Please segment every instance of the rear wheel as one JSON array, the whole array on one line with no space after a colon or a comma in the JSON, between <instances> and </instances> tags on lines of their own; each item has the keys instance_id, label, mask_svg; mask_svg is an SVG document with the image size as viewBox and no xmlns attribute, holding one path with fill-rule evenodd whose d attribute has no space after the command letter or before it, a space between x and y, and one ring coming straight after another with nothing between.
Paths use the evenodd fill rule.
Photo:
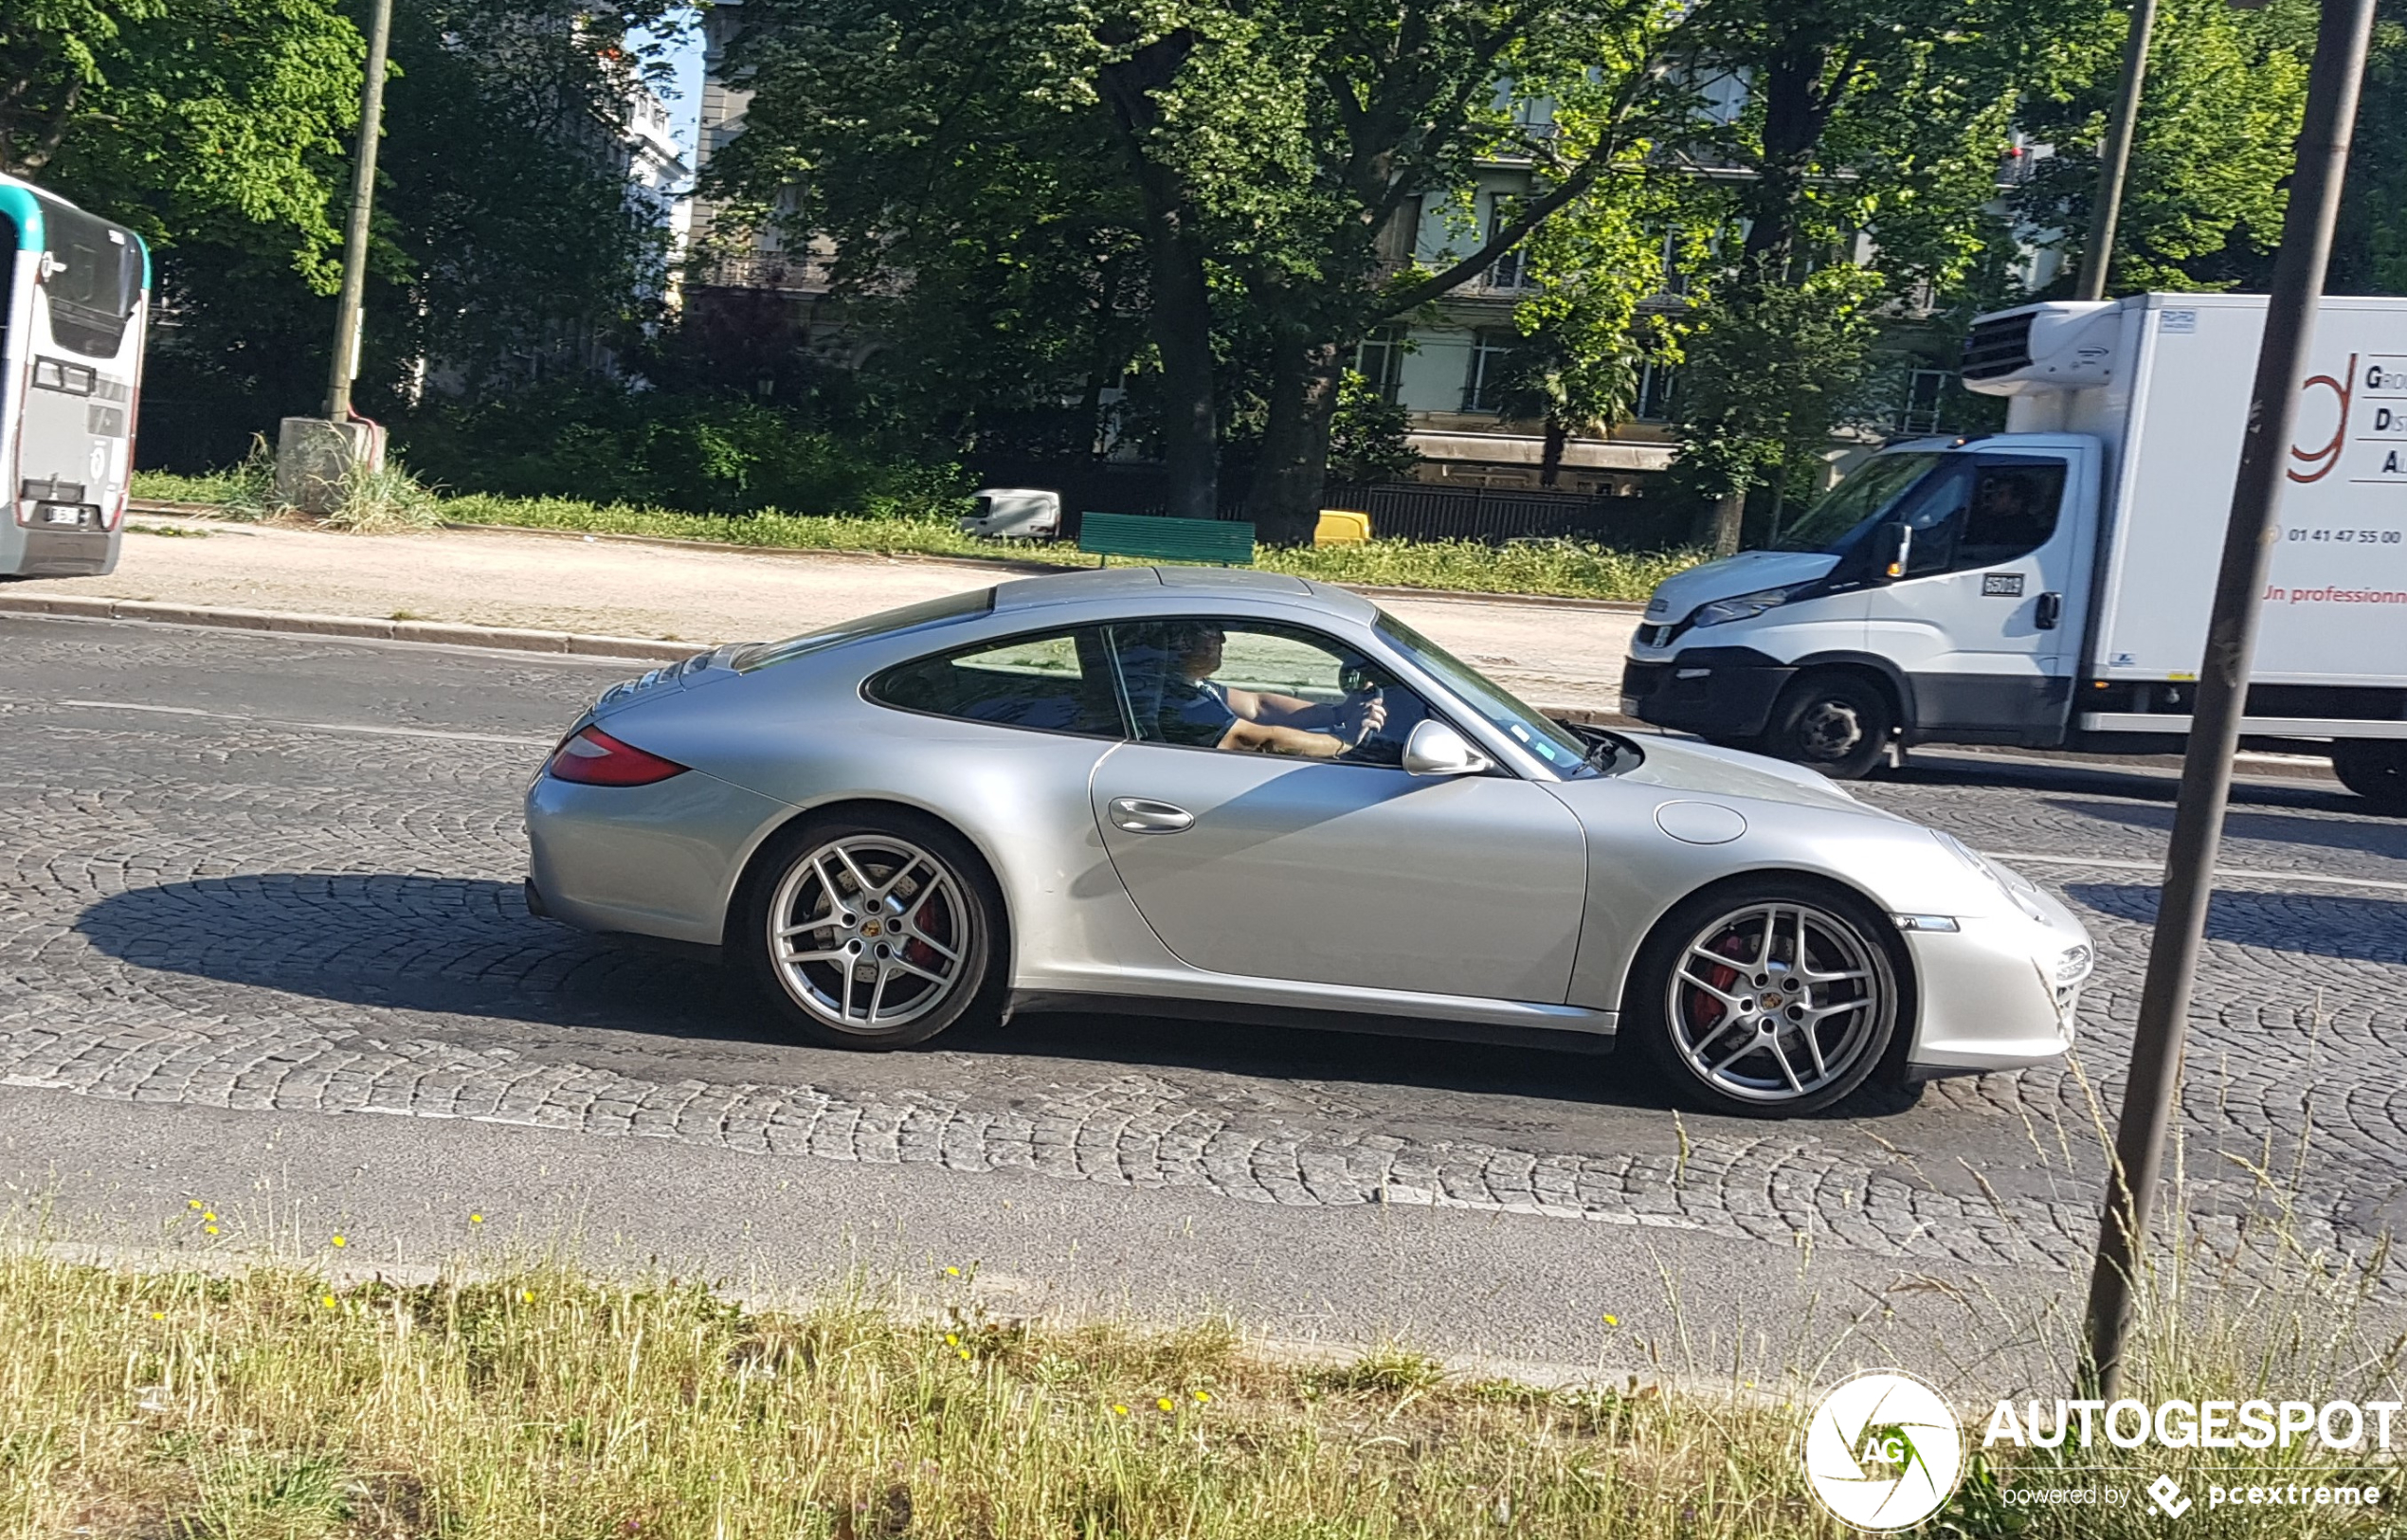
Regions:
<instances>
[{"instance_id":1,"label":"rear wheel","mask_svg":"<svg viewBox=\"0 0 2407 1540\"><path fill-rule=\"evenodd\" d=\"M747 907L746 942L757 981L770 1003L787 1022L815 1042L850 1048L883 1049L921 1043L966 1020L984 1022L998 1018L1003 988L1002 902L981 861L958 835L932 821L899 812L807 821L781 838L765 861Z\"/></svg>"},{"instance_id":2,"label":"rear wheel","mask_svg":"<svg viewBox=\"0 0 2407 1540\"><path fill-rule=\"evenodd\" d=\"M1837 671L1809 672L1791 681L1774 703L1766 730L1755 746L1762 752L1806 766L1835 779L1856 779L1869 772L1885 751L1896 725L1895 713L1884 689L1861 674Z\"/></svg>"},{"instance_id":3,"label":"rear wheel","mask_svg":"<svg viewBox=\"0 0 2407 1540\"><path fill-rule=\"evenodd\" d=\"M1885 1066L1905 1012L1892 927L1866 903L1842 890L1816 882L1773 878L1724 884L1687 900L1663 920L1643 948L1632 977L1629 1025L1675 1093L1710 1110L1756 1116L1798 1115L1821 1111L1847 1097Z\"/></svg>"},{"instance_id":4,"label":"rear wheel","mask_svg":"<svg viewBox=\"0 0 2407 1540\"><path fill-rule=\"evenodd\" d=\"M2390 814L2407 814L2407 739L2353 739L2335 741L2330 756L2337 778L2350 790L2368 800L2378 810Z\"/></svg>"}]
</instances>

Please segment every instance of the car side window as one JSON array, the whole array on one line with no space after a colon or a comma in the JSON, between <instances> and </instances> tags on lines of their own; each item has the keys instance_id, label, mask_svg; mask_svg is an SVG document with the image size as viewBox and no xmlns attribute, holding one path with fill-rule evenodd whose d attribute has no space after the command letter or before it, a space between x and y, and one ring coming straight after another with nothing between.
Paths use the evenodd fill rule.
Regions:
<instances>
[{"instance_id":1,"label":"car side window","mask_svg":"<svg viewBox=\"0 0 2407 1540\"><path fill-rule=\"evenodd\" d=\"M2059 459L1984 457L1944 477L1936 477L1915 495L1914 504L1902 515L1914 531L1906 576L1910 578L1985 569L2023 557L2046 543L2055 531L2069 466Z\"/></svg>"},{"instance_id":2,"label":"car side window","mask_svg":"<svg viewBox=\"0 0 2407 1540\"><path fill-rule=\"evenodd\" d=\"M1114 625L1109 628L1112 655L1127 697L1135 735L1139 740L1359 764L1400 765L1404 740L1430 711L1421 698L1358 651L1312 632L1271 625L1198 618Z\"/></svg>"},{"instance_id":3,"label":"car side window","mask_svg":"<svg viewBox=\"0 0 2407 1540\"><path fill-rule=\"evenodd\" d=\"M2065 489L2067 463L2058 460L1983 460L1980 466L1954 556L1953 570L1968 570L1994 566L2024 556L2045 544L2054 534Z\"/></svg>"},{"instance_id":4,"label":"car side window","mask_svg":"<svg viewBox=\"0 0 2407 1540\"><path fill-rule=\"evenodd\" d=\"M1017 728L1114 737L1123 736L1124 727L1099 630L1086 628L987 643L892 667L871 679L863 691L871 700L904 710Z\"/></svg>"}]
</instances>

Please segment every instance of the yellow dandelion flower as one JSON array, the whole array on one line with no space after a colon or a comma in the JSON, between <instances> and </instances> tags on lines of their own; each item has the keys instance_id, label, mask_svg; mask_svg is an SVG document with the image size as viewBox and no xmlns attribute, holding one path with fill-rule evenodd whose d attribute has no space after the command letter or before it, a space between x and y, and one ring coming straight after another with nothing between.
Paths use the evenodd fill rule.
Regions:
<instances>
[{"instance_id":1,"label":"yellow dandelion flower","mask_svg":"<svg viewBox=\"0 0 2407 1540\"><path fill-rule=\"evenodd\" d=\"M959 1346L959 1339L957 1334L948 1332L945 1339L948 1346Z\"/></svg>"},{"instance_id":2,"label":"yellow dandelion flower","mask_svg":"<svg viewBox=\"0 0 2407 1540\"><path fill-rule=\"evenodd\" d=\"M331 1244L338 1249L347 1245L346 1238L342 1235L335 1234L331 1239Z\"/></svg>"},{"instance_id":3,"label":"yellow dandelion flower","mask_svg":"<svg viewBox=\"0 0 2407 1540\"><path fill-rule=\"evenodd\" d=\"M521 1301L531 1303L534 1300L534 1295L532 1290L522 1290L520 1295Z\"/></svg>"},{"instance_id":4,"label":"yellow dandelion flower","mask_svg":"<svg viewBox=\"0 0 2407 1540\"><path fill-rule=\"evenodd\" d=\"M969 1349L960 1348L956 1350L959 1357L965 1362L968 1361L973 1357Z\"/></svg>"},{"instance_id":5,"label":"yellow dandelion flower","mask_svg":"<svg viewBox=\"0 0 2407 1540\"><path fill-rule=\"evenodd\" d=\"M1174 1404L1170 1398L1164 1396L1157 1399L1157 1405L1160 1410L1167 1412L1173 1410Z\"/></svg>"},{"instance_id":6,"label":"yellow dandelion flower","mask_svg":"<svg viewBox=\"0 0 2407 1540\"><path fill-rule=\"evenodd\" d=\"M472 1212L468 1219L472 1224L481 1224L484 1221L484 1217L481 1213Z\"/></svg>"},{"instance_id":7,"label":"yellow dandelion flower","mask_svg":"<svg viewBox=\"0 0 2407 1540\"><path fill-rule=\"evenodd\" d=\"M948 1276L956 1277L962 1275L959 1266L948 1266L945 1270Z\"/></svg>"},{"instance_id":8,"label":"yellow dandelion flower","mask_svg":"<svg viewBox=\"0 0 2407 1540\"><path fill-rule=\"evenodd\" d=\"M1193 1392L1194 1399L1200 1404L1208 1404L1212 1399L1208 1392L1199 1389Z\"/></svg>"},{"instance_id":9,"label":"yellow dandelion flower","mask_svg":"<svg viewBox=\"0 0 2407 1540\"><path fill-rule=\"evenodd\" d=\"M1129 1415L1129 1407L1122 1404L1113 1404L1112 1410L1114 1415L1123 1416Z\"/></svg>"},{"instance_id":10,"label":"yellow dandelion flower","mask_svg":"<svg viewBox=\"0 0 2407 1540\"><path fill-rule=\"evenodd\" d=\"M166 1316L164 1312L152 1312L152 1318L154 1320L164 1320Z\"/></svg>"},{"instance_id":11,"label":"yellow dandelion flower","mask_svg":"<svg viewBox=\"0 0 2407 1540\"><path fill-rule=\"evenodd\" d=\"M1607 1326L1617 1327L1620 1324L1617 1315L1606 1314L1601 1318Z\"/></svg>"},{"instance_id":12,"label":"yellow dandelion flower","mask_svg":"<svg viewBox=\"0 0 2407 1540\"><path fill-rule=\"evenodd\" d=\"M322 1296L322 1305L328 1309L336 1309L338 1303L335 1295L329 1294Z\"/></svg>"},{"instance_id":13,"label":"yellow dandelion flower","mask_svg":"<svg viewBox=\"0 0 2407 1540\"><path fill-rule=\"evenodd\" d=\"M188 1200L188 1205L190 1209L199 1210L203 1208L204 1205L198 1200Z\"/></svg>"},{"instance_id":14,"label":"yellow dandelion flower","mask_svg":"<svg viewBox=\"0 0 2407 1540\"><path fill-rule=\"evenodd\" d=\"M218 1216L212 1211L208 1211L205 1210L202 1216L206 1222L215 1222Z\"/></svg>"},{"instance_id":15,"label":"yellow dandelion flower","mask_svg":"<svg viewBox=\"0 0 2407 1540\"><path fill-rule=\"evenodd\" d=\"M214 1236L220 1233L219 1226L213 1223L205 1225L205 1233Z\"/></svg>"}]
</instances>

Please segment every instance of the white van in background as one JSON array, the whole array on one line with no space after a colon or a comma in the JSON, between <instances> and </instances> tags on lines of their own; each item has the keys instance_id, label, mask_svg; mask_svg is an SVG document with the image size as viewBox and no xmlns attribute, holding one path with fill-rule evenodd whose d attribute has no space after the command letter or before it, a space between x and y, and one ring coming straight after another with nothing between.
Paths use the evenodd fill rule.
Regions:
<instances>
[{"instance_id":1,"label":"white van in background","mask_svg":"<svg viewBox=\"0 0 2407 1540\"><path fill-rule=\"evenodd\" d=\"M993 538L1052 539L1059 534L1061 509L1059 493L1050 490L988 488L974 493L975 512L960 520L963 533Z\"/></svg>"},{"instance_id":2,"label":"white van in background","mask_svg":"<svg viewBox=\"0 0 2407 1540\"><path fill-rule=\"evenodd\" d=\"M2265 310L2264 296L2149 294L2108 302L2042 302L1981 317L1965 343L1965 388L2010 398L2006 433L1897 444L1858 465L1771 548L1707 564L1667 579L1654 593L1626 663L1623 711L1643 720L1792 759L1842 778L1864 774L1895 741L1984 743L2134 752L2177 751L2186 734ZM2320 308L2242 732L2254 741L2329 754L2344 784L2395 811L2407 812L2407 299L2328 298Z\"/></svg>"}]
</instances>

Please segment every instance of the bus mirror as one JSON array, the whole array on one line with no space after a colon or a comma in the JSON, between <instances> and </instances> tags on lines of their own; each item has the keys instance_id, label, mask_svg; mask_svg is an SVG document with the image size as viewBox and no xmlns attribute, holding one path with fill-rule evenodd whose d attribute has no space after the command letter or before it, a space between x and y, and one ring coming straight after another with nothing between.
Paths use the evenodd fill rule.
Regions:
<instances>
[{"instance_id":1,"label":"bus mirror","mask_svg":"<svg viewBox=\"0 0 2407 1540\"><path fill-rule=\"evenodd\" d=\"M1873 560L1877 581L1894 581L1905 576L1911 551L1912 531L1909 525L1901 521L1883 525L1875 532Z\"/></svg>"}]
</instances>

